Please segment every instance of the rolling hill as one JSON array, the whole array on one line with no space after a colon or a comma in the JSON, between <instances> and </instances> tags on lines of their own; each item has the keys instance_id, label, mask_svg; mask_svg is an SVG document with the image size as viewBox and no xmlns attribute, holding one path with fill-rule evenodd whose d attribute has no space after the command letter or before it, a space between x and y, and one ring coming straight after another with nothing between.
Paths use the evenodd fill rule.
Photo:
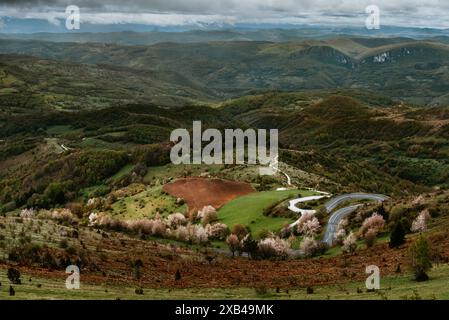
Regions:
<instances>
[{"instance_id":1,"label":"rolling hill","mask_svg":"<svg viewBox=\"0 0 449 320\"><path fill-rule=\"evenodd\" d=\"M216 98L224 99L249 93L255 90L277 90L290 91L340 88L377 91L396 100L417 105L439 106L448 104L449 74L449 46L444 43L397 38L389 39L380 39L339 37L323 40L307 40L296 42L237 41L189 43L159 43L148 46L126 46L114 44L94 43L63 43L36 41L0 40L0 54L25 54L41 58L76 63L126 68L130 72L137 69L142 77L148 77L153 79L149 86L162 86L173 96L186 96L191 99L204 100ZM138 76L137 82L142 82Z\"/></svg>"}]
</instances>

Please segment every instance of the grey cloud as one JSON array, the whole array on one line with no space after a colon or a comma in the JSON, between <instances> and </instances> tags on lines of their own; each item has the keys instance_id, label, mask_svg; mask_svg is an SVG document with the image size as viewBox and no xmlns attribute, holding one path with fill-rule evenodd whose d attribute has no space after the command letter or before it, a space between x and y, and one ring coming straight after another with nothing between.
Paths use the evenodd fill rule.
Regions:
<instances>
[{"instance_id":1,"label":"grey cloud","mask_svg":"<svg viewBox=\"0 0 449 320\"><path fill-rule=\"evenodd\" d=\"M374 4L380 7L381 15L387 16L389 22L409 20L413 26L413 21L428 22L430 27L436 24L449 27L446 17L449 13L449 1L433 0L424 1L420 0L148 0L139 0L126 2L122 0L26 0L22 1L14 0L0 0L0 16L5 12L16 10L26 12L32 17L34 12L61 11L68 5L78 5L85 13L94 14L100 14L116 13L115 18L122 14L122 20L126 21L125 14L132 14L132 16L148 14L183 15L212 15L226 19L231 17L237 21L260 20L261 22L279 19L288 20L304 16L303 22L307 23L307 17L322 17L347 19L348 22L365 14L364 10L366 6Z\"/></svg>"}]
</instances>

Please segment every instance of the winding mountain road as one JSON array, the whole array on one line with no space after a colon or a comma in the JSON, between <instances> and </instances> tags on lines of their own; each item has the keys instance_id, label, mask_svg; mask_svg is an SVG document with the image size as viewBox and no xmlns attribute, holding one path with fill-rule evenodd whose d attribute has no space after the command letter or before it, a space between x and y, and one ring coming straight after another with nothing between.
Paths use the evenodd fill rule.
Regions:
<instances>
[{"instance_id":1,"label":"winding mountain road","mask_svg":"<svg viewBox=\"0 0 449 320\"><path fill-rule=\"evenodd\" d=\"M324 242L331 245L335 238L336 229L340 221L363 205L359 204L339 209L334 212L329 219L325 232L323 239L323 243ZM384 195L378 194L356 193L349 194L344 194L333 198L324 205L328 213L330 212L343 202L350 200L364 200L364 199L377 201L382 202L390 198Z\"/></svg>"},{"instance_id":2,"label":"winding mountain road","mask_svg":"<svg viewBox=\"0 0 449 320\"><path fill-rule=\"evenodd\" d=\"M328 213L329 213L337 207L337 206L346 201L355 200L368 200L379 201L381 202L387 200L389 197L380 194L360 193L351 193L349 194L345 194L337 196L333 198L325 204L325 207Z\"/></svg>"},{"instance_id":3,"label":"winding mountain road","mask_svg":"<svg viewBox=\"0 0 449 320\"><path fill-rule=\"evenodd\" d=\"M334 240L337 227L340 221L359 208L363 204L356 204L358 205L353 205L336 210L330 217L322 241L330 245L331 245ZM381 194L357 193L350 193L337 196L331 199L327 202L324 205L328 213L332 212L338 206L346 201L355 200L370 200L382 202L390 198L389 197ZM294 199L289 201L288 209L293 212L302 214L310 212L315 214L315 210L306 210L296 207L296 204L309 201L316 200L326 197L330 197L330 194L322 193L325 195L303 197ZM295 227L299 223L299 219L288 226L291 228Z\"/></svg>"}]
</instances>

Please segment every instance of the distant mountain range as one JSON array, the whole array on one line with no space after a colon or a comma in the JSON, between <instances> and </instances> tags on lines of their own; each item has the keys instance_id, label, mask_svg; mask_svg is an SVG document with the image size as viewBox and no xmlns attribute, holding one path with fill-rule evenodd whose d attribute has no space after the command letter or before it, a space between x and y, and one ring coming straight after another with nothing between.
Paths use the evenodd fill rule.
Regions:
<instances>
[{"instance_id":1,"label":"distant mountain range","mask_svg":"<svg viewBox=\"0 0 449 320\"><path fill-rule=\"evenodd\" d=\"M379 30L369 30L365 28L351 27L303 26L281 25L250 25L220 26L212 25L201 28L189 26L177 27L167 27L124 24L126 25L83 25L81 30L69 31L65 29L63 21L57 26L38 20L34 21L30 19L26 22L21 22L25 27L14 27L18 21L4 25L0 30L0 39L16 39L67 42L88 42L111 43L129 45L149 45L161 42L175 42L179 43L221 41L269 41L274 42L297 41L308 39L327 39L337 37L353 36L372 37L403 37L417 39L428 39L436 37L449 37L449 29L411 28L384 26Z\"/></svg>"},{"instance_id":2,"label":"distant mountain range","mask_svg":"<svg viewBox=\"0 0 449 320\"><path fill-rule=\"evenodd\" d=\"M0 40L0 53L28 55L40 58L100 66L107 69L120 67L137 74L146 71L153 84L152 90L159 87L170 88L171 95L188 97L203 101L221 100L253 92L272 90L290 91L324 89L349 89L374 91L400 102L418 105L438 106L449 105L449 38L442 37L429 40L416 40L405 38L334 37L329 39L280 42L268 41L217 41L182 43L163 42L152 45L124 45L103 43L49 42L33 40ZM204 34L197 31L188 34ZM131 32L129 38L133 35L141 36ZM228 33L219 32L222 36ZM212 38L211 33L205 33Z\"/></svg>"}]
</instances>

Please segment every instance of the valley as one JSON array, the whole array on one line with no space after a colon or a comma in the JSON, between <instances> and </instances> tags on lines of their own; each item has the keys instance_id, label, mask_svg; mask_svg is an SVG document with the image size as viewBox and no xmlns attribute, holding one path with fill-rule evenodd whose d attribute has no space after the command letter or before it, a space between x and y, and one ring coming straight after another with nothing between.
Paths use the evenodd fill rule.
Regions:
<instances>
[{"instance_id":1,"label":"valley","mask_svg":"<svg viewBox=\"0 0 449 320\"><path fill-rule=\"evenodd\" d=\"M0 37L0 299L230 299L446 299L447 264L449 260L448 224L449 210L449 111L448 107L449 47L446 37L365 37L358 34L308 37L273 31L272 40L263 33L189 33L191 38L177 41L178 34L104 34L104 42L95 34ZM183 128L192 136L192 123L199 120L204 128L224 133L226 129L279 129L278 170L271 176L259 175L260 165L236 164L173 164L170 158L172 130ZM422 283L411 256L418 244L428 249L425 257L433 266L424 272L428 279ZM381 290L367 291L364 286L367 265L377 265L381 271ZM81 291L64 289L67 265L77 265L81 271ZM20 284L8 278L13 269L21 274Z\"/></svg>"}]
</instances>

